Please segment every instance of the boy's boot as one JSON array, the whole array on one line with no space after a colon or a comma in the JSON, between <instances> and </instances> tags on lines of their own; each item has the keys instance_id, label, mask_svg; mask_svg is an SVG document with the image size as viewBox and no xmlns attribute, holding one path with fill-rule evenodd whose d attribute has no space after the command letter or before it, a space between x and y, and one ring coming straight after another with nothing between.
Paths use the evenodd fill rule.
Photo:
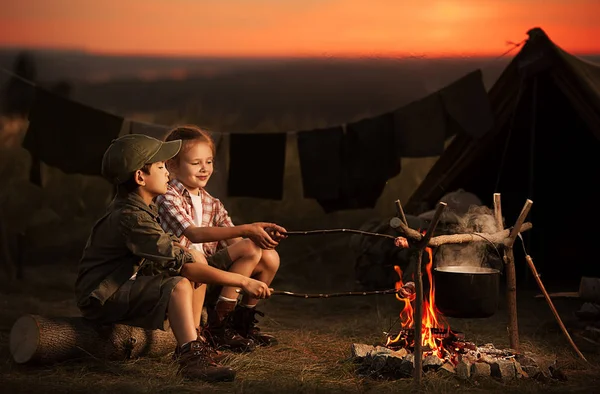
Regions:
<instances>
[{"instance_id":1,"label":"boy's boot","mask_svg":"<svg viewBox=\"0 0 600 394\"><path fill-rule=\"evenodd\" d=\"M255 324L259 322L256 318L257 313L260 317L264 317L264 313L255 309L257 307L249 307L238 305L232 315L232 328L241 336L252 340L259 346L272 346L278 343L277 339L272 335L265 333L261 333L259 328Z\"/></svg>"},{"instance_id":2,"label":"boy's boot","mask_svg":"<svg viewBox=\"0 0 600 394\"><path fill-rule=\"evenodd\" d=\"M212 360L216 362L216 363L220 363L229 357L229 354L223 352L216 349L211 342L206 339L209 335L205 328L201 326L196 327L197 339L205 342L210 349L211 356ZM181 346L177 345L173 354L172 358L176 361L179 357L181 353Z\"/></svg>"},{"instance_id":3,"label":"boy's boot","mask_svg":"<svg viewBox=\"0 0 600 394\"><path fill-rule=\"evenodd\" d=\"M179 370L184 378L202 380L208 382L234 381L236 373L232 368L220 365L212 358L213 351L204 337L200 337L196 340L188 343L180 347L177 359L179 366Z\"/></svg>"},{"instance_id":4,"label":"boy's boot","mask_svg":"<svg viewBox=\"0 0 600 394\"><path fill-rule=\"evenodd\" d=\"M243 337L230 327L230 323L231 315L235 308L237 301L232 301L218 300L214 309L208 309L208 318L207 331L216 349L224 349L239 352L248 352L254 350L255 344L251 339Z\"/></svg>"}]
</instances>

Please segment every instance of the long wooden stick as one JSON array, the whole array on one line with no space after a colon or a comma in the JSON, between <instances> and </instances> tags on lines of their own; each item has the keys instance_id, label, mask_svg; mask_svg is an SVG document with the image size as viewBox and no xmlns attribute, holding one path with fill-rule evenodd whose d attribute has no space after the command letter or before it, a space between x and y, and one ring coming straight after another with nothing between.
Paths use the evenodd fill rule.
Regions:
<instances>
[{"instance_id":1,"label":"long wooden stick","mask_svg":"<svg viewBox=\"0 0 600 394\"><path fill-rule=\"evenodd\" d=\"M448 204L442 202L438 202L435 213L423 238L418 244L418 253L415 282L415 290L416 294L415 305L414 323L415 331L414 329L415 336L414 340L415 344L414 351L414 387L420 391L423 370L422 363L422 350L423 296L422 265L422 258L424 249L426 248L432 236L444 210Z\"/></svg>"},{"instance_id":2,"label":"long wooden stick","mask_svg":"<svg viewBox=\"0 0 600 394\"><path fill-rule=\"evenodd\" d=\"M446 235L442 235L431 238L427 246L432 247L437 247L446 244L457 244L469 242L482 242L486 241L496 244L502 244L506 243L510 234L510 230L508 229L493 234L483 233L470 233ZM395 241L396 237L392 235L359 230L342 228L340 229L330 229L299 231L289 231L283 234L288 236L307 235L319 235L337 233L350 233L388 238ZM520 232L528 231L532 228L532 224L526 221L522 226ZM396 228L397 223L401 223L401 219L395 217L390 220L390 226ZM419 241L424 237L415 230L409 229L418 234L418 238L414 237L410 239L415 241Z\"/></svg>"},{"instance_id":3,"label":"long wooden stick","mask_svg":"<svg viewBox=\"0 0 600 394\"><path fill-rule=\"evenodd\" d=\"M525 204L505 244L505 250L504 257L506 270L507 292L508 324L509 340L511 348L518 352L520 349L518 327L517 305L516 290L516 276L514 259L513 246L516 238L520 231L525 219L529 212L533 203L530 199L527 199Z\"/></svg>"},{"instance_id":4,"label":"long wooden stick","mask_svg":"<svg viewBox=\"0 0 600 394\"><path fill-rule=\"evenodd\" d=\"M576 345L573 341L553 304L553 303L541 280L540 276L537 271L532 259L527 253L525 258L529 266L540 289L543 293L546 300L554 316L566 338L577 354L578 356L586 362L588 362L584 355L580 351Z\"/></svg>"},{"instance_id":5,"label":"long wooden stick","mask_svg":"<svg viewBox=\"0 0 600 394\"><path fill-rule=\"evenodd\" d=\"M500 231L504 229L504 225L502 216L501 199L501 194L499 193L494 193L493 197L494 203L494 214L498 231Z\"/></svg>"},{"instance_id":6,"label":"long wooden stick","mask_svg":"<svg viewBox=\"0 0 600 394\"><path fill-rule=\"evenodd\" d=\"M508 240L511 229L507 229L493 234L483 233L467 233L461 234L443 235L432 237L427 246L436 247L446 244L457 244L469 242L489 242L495 244L505 244ZM532 223L524 223L520 231L523 232L532 229Z\"/></svg>"},{"instance_id":7,"label":"long wooden stick","mask_svg":"<svg viewBox=\"0 0 600 394\"><path fill-rule=\"evenodd\" d=\"M408 228L408 226L407 220L403 209L403 208L399 199L398 198L395 202L396 207L397 215Z\"/></svg>"},{"instance_id":8,"label":"long wooden stick","mask_svg":"<svg viewBox=\"0 0 600 394\"><path fill-rule=\"evenodd\" d=\"M327 298L349 296L359 296L378 295L395 294L401 298L405 298L402 293L407 290L402 288L398 289L391 289L372 291L355 291L332 293L299 293L287 291L279 290L271 290L271 296L281 295L307 299L312 298ZM235 289L237 294L243 293L242 289Z\"/></svg>"}]
</instances>

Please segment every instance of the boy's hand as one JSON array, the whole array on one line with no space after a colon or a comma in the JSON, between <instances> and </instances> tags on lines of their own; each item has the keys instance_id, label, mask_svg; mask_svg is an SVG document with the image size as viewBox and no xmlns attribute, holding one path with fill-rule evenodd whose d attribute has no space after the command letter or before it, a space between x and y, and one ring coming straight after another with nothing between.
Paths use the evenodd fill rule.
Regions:
<instances>
[{"instance_id":1,"label":"boy's hand","mask_svg":"<svg viewBox=\"0 0 600 394\"><path fill-rule=\"evenodd\" d=\"M245 235L257 245L263 249L273 249L278 245L280 240L286 237L283 233L287 232L284 228L273 223L258 222L246 225Z\"/></svg>"},{"instance_id":2,"label":"boy's hand","mask_svg":"<svg viewBox=\"0 0 600 394\"><path fill-rule=\"evenodd\" d=\"M261 299L268 298L271 296L271 291L274 289L271 289L263 282L251 278L247 278L242 285L243 292L253 297Z\"/></svg>"}]
</instances>

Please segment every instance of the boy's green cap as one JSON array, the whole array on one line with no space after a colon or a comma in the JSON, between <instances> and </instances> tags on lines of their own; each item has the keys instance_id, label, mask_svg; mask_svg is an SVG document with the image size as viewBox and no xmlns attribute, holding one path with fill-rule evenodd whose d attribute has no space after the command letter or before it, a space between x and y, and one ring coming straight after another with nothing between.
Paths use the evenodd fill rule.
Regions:
<instances>
[{"instance_id":1,"label":"boy's green cap","mask_svg":"<svg viewBox=\"0 0 600 394\"><path fill-rule=\"evenodd\" d=\"M136 171L140 169L146 164L150 164L161 161L165 161L173 157L179 152L182 143L181 140L177 140L166 142L161 141L152 137L140 134L128 134L113 140L105 152L103 158L101 171L102 175L112 183L119 184L126 182Z\"/></svg>"}]
</instances>

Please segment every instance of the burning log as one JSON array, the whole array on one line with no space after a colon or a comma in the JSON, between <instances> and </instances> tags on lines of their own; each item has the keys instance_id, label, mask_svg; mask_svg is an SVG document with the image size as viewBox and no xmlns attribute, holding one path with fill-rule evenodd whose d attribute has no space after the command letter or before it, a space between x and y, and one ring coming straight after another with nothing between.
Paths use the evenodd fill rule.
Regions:
<instances>
[{"instance_id":1,"label":"burning log","mask_svg":"<svg viewBox=\"0 0 600 394\"><path fill-rule=\"evenodd\" d=\"M423 353L421 363L423 371L430 371L447 374L454 374L461 379L471 379L481 377L494 377L504 380L512 380L520 378L536 377L541 372L536 362L530 357L517 354L513 349L497 349L491 344L478 346L471 342L465 341L462 333L454 332L447 332L445 338L439 338L444 344L444 351L442 355L429 351ZM359 364L357 370L359 374L377 378L392 379L408 378L417 374L416 367L418 363L415 353L407 347L394 348L354 343L351 347L352 356L355 363ZM403 333L410 336L414 330L408 329L403 329ZM440 336L445 335L438 330Z\"/></svg>"}]
</instances>

